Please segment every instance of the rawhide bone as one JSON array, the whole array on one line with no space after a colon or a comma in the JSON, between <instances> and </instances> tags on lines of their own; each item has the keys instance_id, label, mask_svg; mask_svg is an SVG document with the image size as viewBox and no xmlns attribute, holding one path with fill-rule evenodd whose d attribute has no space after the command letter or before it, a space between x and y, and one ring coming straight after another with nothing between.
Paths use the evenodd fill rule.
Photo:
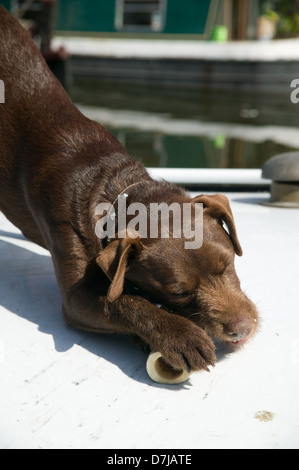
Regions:
<instances>
[{"instance_id":1,"label":"rawhide bone","mask_svg":"<svg viewBox=\"0 0 299 470\"><path fill-rule=\"evenodd\" d=\"M184 370L177 370L165 362L160 352L151 352L148 357L146 365L146 369L148 374L152 380L158 383L169 384L177 384L181 383L185 381L190 377L190 373Z\"/></svg>"}]
</instances>

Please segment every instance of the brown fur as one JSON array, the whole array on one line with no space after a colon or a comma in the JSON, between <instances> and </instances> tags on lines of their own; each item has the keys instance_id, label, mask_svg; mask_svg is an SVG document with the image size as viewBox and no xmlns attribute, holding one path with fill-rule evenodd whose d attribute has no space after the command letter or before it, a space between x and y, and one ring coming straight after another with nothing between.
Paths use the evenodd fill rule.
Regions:
<instances>
[{"instance_id":1,"label":"brown fur","mask_svg":"<svg viewBox=\"0 0 299 470\"><path fill-rule=\"evenodd\" d=\"M95 208L99 202L113 202L123 190L134 183L140 183L130 188L128 202L139 201L147 206L151 202L192 202L182 189L171 184L153 181L142 165L131 158L115 137L101 126L83 116L73 104L61 86L49 71L40 53L27 34L4 8L0 7L0 79L4 81L6 102L0 106L0 209L29 239L50 250L63 300L63 312L66 322L73 327L98 332L135 334L154 350L160 350L168 362L176 368L205 369L215 362L215 349L211 336L232 345L232 339L246 339L256 332L258 315L255 307L242 291L234 267L234 256L242 254L228 200L223 195L199 196L192 201L204 203L204 245L198 250L184 250L183 239L115 239L110 242L99 240L95 233ZM228 225L229 235L221 228L222 220ZM158 309L156 302L164 306Z\"/></svg>"}]
</instances>

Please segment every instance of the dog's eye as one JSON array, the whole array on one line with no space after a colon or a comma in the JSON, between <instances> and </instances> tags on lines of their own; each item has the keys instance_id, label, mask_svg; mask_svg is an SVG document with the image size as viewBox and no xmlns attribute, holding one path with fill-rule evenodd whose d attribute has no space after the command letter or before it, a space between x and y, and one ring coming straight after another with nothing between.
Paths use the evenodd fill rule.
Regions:
<instances>
[{"instance_id":1,"label":"dog's eye","mask_svg":"<svg viewBox=\"0 0 299 470\"><path fill-rule=\"evenodd\" d=\"M171 294L174 298L181 299L179 298L184 299L190 298L196 295L197 294L189 292L186 292L182 293L171 293Z\"/></svg>"},{"instance_id":2,"label":"dog's eye","mask_svg":"<svg viewBox=\"0 0 299 470\"><path fill-rule=\"evenodd\" d=\"M223 266L220 266L215 270L214 275L219 276L219 275L223 275L226 270L226 266L225 265L221 265Z\"/></svg>"}]
</instances>

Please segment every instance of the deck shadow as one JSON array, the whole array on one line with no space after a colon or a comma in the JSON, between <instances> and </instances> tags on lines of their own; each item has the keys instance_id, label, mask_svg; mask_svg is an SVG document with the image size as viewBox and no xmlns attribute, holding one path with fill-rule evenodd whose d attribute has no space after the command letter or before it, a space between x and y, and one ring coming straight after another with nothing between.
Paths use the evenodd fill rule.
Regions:
<instances>
[{"instance_id":1,"label":"deck shadow","mask_svg":"<svg viewBox=\"0 0 299 470\"><path fill-rule=\"evenodd\" d=\"M64 353L75 345L79 345L94 354L114 364L133 380L147 384L151 386L167 388L174 391L179 389L191 387L191 383L187 381L183 384L172 386L154 383L148 376L145 367L147 357L145 353L137 348L128 336L120 335L110 335L91 333L74 329L66 326L63 319L61 309L61 297L57 283L52 262L50 255L42 255L0 239L0 304L8 310L32 323L38 325L38 331L52 336L56 352ZM26 239L21 235L0 231L0 235L14 239Z\"/></svg>"}]
</instances>

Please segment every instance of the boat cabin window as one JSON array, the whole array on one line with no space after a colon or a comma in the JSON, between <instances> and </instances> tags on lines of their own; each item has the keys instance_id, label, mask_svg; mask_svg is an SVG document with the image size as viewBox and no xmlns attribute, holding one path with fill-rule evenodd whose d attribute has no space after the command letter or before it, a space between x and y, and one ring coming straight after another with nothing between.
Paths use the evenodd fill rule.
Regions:
<instances>
[{"instance_id":1,"label":"boat cabin window","mask_svg":"<svg viewBox=\"0 0 299 470\"><path fill-rule=\"evenodd\" d=\"M144 31L162 31L164 28L166 12L166 0L117 0L116 19L116 28L119 30Z\"/></svg>"}]
</instances>

